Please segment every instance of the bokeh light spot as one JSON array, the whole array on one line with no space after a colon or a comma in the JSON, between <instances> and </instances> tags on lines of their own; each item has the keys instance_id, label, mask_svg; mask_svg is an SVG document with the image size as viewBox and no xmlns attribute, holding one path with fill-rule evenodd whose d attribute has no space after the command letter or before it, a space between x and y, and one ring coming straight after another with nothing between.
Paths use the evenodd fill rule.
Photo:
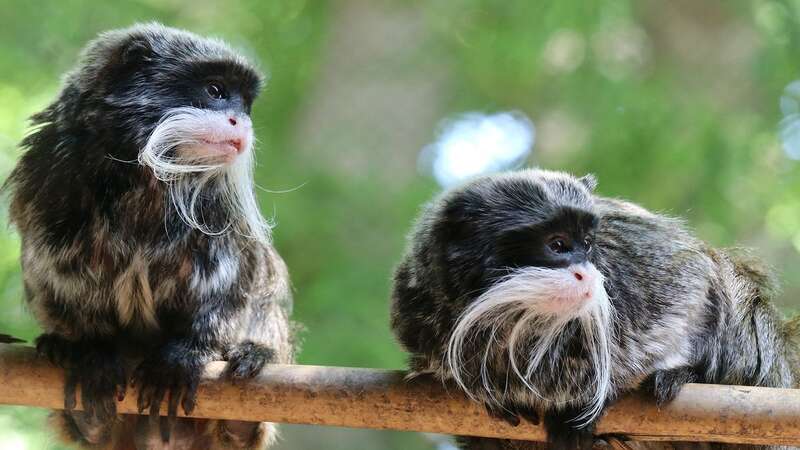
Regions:
<instances>
[{"instance_id":1,"label":"bokeh light spot","mask_svg":"<svg viewBox=\"0 0 800 450\"><path fill-rule=\"evenodd\" d=\"M448 187L477 176L501 171L517 167L525 160L531 151L535 140L535 129L533 124L524 114L517 112L504 112L490 115L474 112L469 112L443 122L437 141L423 148L418 162L422 170L433 175L441 186Z\"/></svg>"},{"instance_id":2,"label":"bokeh light spot","mask_svg":"<svg viewBox=\"0 0 800 450\"><path fill-rule=\"evenodd\" d=\"M791 159L800 160L800 80L796 80L786 86L780 100L780 107L783 117L779 126L779 133L785 154Z\"/></svg>"}]
</instances>

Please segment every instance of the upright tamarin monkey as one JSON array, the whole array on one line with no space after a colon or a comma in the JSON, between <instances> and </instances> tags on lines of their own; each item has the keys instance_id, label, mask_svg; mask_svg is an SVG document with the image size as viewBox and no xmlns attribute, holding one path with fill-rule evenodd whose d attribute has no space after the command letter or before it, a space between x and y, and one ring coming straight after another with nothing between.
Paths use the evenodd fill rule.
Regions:
<instances>
[{"instance_id":1,"label":"upright tamarin monkey","mask_svg":"<svg viewBox=\"0 0 800 450\"><path fill-rule=\"evenodd\" d=\"M430 372L461 387L469 396L485 405L491 414L516 424L522 419L545 423L549 444L463 438L464 449L536 449L583 450L592 448L594 424L606 406L624 393L640 387L649 391L659 403L671 400L685 382L694 382L780 387L797 387L797 323L783 323L772 304L773 289L768 274L752 259L741 253L713 249L695 238L679 220L655 214L633 204L596 195L594 176L578 178L562 173L539 170L525 170L481 178L444 193L424 210L411 237L408 252L396 271L391 322L398 339L411 354L411 370L418 373ZM679 448L711 448L704 444L680 444ZM650 444L646 448L678 448L667 444ZM737 446L712 448L755 448Z\"/></svg>"},{"instance_id":2,"label":"upright tamarin monkey","mask_svg":"<svg viewBox=\"0 0 800 450\"><path fill-rule=\"evenodd\" d=\"M66 75L58 99L32 118L35 130L21 142L25 152L4 186L11 194L10 216L21 236L23 273L26 301L45 332L35 341L39 351L66 369L65 411L52 415L67 439L88 448L187 449L263 448L275 434L270 424L175 418L179 405L187 414L193 410L198 379L205 364L214 359L228 360L232 378L250 378L269 362L289 363L294 359L289 320L291 298L286 266L269 242L270 230L259 211L253 188L253 132L249 112L262 83L262 75L223 42L155 24L105 32L85 47L78 65ZM115 399L124 395L130 377L138 389L140 410L149 410L151 418L122 418L116 414ZM85 412L74 411L77 385ZM163 401L170 419L157 419Z\"/></svg>"}]
</instances>

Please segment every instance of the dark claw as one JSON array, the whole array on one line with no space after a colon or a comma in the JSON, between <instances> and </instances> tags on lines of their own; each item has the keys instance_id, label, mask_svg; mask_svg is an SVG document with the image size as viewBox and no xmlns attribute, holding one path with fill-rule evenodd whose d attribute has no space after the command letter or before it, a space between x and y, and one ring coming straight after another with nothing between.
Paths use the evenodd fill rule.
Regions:
<instances>
[{"instance_id":1,"label":"dark claw","mask_svg":"<svg viewBox=\"0 0 800 450\"><path fill-rule=\"evenodd\" d=\"M164 395L164 389L155 388L153 392L152 396L149 400L149 413L151 418L155 418L160 417L160 405Z\"/></svg>"},{"instance_id":2,"label":"dark claw","mask_svg":"<svg viewBox=\"0 0 800 450\"><path fill-rule=\"evenodd\" d=\"M124 366L113 345L104 340L90 340L72 341L53 333L45 333L36 339L37 352L65 369L64 406L68 412L74 411L77 406L76 392L79 385L81 392L81 404L88 421L105 422L117 415L115 399L123 395L126 388L126 375Z\"/></svg>"},{"instance_id":3,"label":"dark claw","mask_svg":"<svg viewBox=\"0 0 800 450\"><path fill-rule=\"evenodd\" d=\"M127 389L127 385L128 379L125 368L121 363L117 368L115 375L116 379L118 382L115 387L115 396L116 400L120 402L124 400L126 393Z\"/></svg>"},{"instance_id":4,"label":"dark claw","mask_svg":"<svg viewBox=\"0 0 800 450\"><path fill-rule=\"evenodd\" d=\"M504 406L486 404L485 406L488 414L492 417L503 421L514 427L518 426L521 422L520 416L516 412L512 411L513 408L504 407Z\"/></svg>"},{"instance_id":5,"label":"dark claw","mask_svg":"<svg viewBox=\"0 0 800 450\"><path fill-rule=\"evenodd\" d=\"M117 386L116 393L115 397L118 402L122 402L125 398L126 394L126 386Z\"/></svg>"},{"instance_id":6,"label":"dark claw","mask_svg":"<svg viewBox=\"0 0 800 450\"><path fill-rule=\"evenodd\" d=\"M76 393L78 381L75 371L67 371L66 375L64 391L64 406L66 411L71 412L75 409L76 405Z\"/></svg>"},{"instance_id":7,"label":"dark claw","mask_svg":"<svg viewBox=\"0 0 800 450\"><path fill-rule=\"evenodd\" d=\"M142 362L134 374L135 385L140 389L137 404L140 413L148 409L151 424L158 422L161 437L164 442L169 442L171 430L177 420L178 405L182 406L187 415L191 413L194 407L195 392L197 388L202 366L188 361L181 361L177 363L168 361L162 356ZM161 404L166 398L167 404L167 417L160 417Z\"/></svg>"},{"instance_id":8,"label":"dark claw","mask_svg":"<svg viewBox=\"0 0 800 450\"><path fill-rule=\"evenodd\" d=\"M160 406L165 394L165 389L158 387L160 388L156 388L155 393L150 402L149 415L151 422L158 421L162 440L165 444L169 442L170 434L170 429L167 423L165 424L160 415Z\"/></svg>"},{"instance_id":9,"label":"dark claw","mask_svg":"<svg viewBox=\"0 0 800 450\"><path fill-rule=\"evenodd\" d=\"M171 390L169 395L168 406L168 417L177 417L177 413L179 402L181 397L180 393L175 391L176 390Z\"/></svg>"},{"instance_id":10,"label":"dark claw","mask_svg":"<svg viewBox=\"0 0 800 450\"><path fill-rule=\"evenodd\" d=\"M539 425L540 421L540 416L538 412L532 408L528 407L517 408L517 414L525 420L530 423L534 425Z\"/></svg>"},{"instance_id":11,"label":"dark claw","mask_svg":"<svg viewBox=\"0 0 800 450\"><path fill-rule=\"evenodd\" d=\"M487 403L486 408L490 416L502 420L515 427L519 425L523 419L528 422L534 425L538 425L540 422L540 416L538 411L528 406L518 406L513 404L497 405L488 405Z\"/></svg>"},{"instance_id":12,"label":"dark claw","mask_svg":"<svg viewBox=\"0 0 800 450\"><path fill-rule=\"evenodd\" d=\"M85 414L91 417L95 415L95 406L99 406L99 402L94 402L91 398L90 394L89 394L87 389L81 389L81 400L83 408ZM102 411L100 411L98 415L102 415Z\"/></svg>"},{"instance_id":13,"label":"dark claw","mask_svg":"<svg viewBox=\"0 0 800 450\"><path fill-rule=\"evenodd\" d=\"M69 364L73 365L78 361L73 361L76 357L74 347L79 344L67 340L60 336L50 333L45 333L36 338L35 343L36 349L39 354L47 359L53 364L62 367Z\"/></svg>"},{"instance_id":14,"label":"dark claw","mask_svg":"<svg viewBox=\"0 0 800 450\"><path fill-rule=\"evenodd\" d=\"M163 443L169 443L172 428L177 421L177 418L169 417L158 417L160 435Z\"/></svg>"},{"instance_id":15,"label":"dark claw","mask_svg":"<svg viewBox=\"0 0 800 450\"><path fill-rule=\"evenodd\" d=\"M148 385L141 384L135 380L132 384L138 386L139 394L137 400L137 409L139 414L142 414L144 410L148 409L150 405L150 400L152 396L153 387ZM142 375L140 372L140 369L137 369L134 380L141 379Z\"/></svg>"},{"instance_id":16,"label":"dark claw","mask_svg":"<svg viewBox=\"0 0 800 450\"><path fill-rule=\"evenodd\" d=\"M199 377L190 379L189 383L183 395L182 407L186 415L190 415L193 411L195 407L196 403L196 392L197 390Z\"/></svg>"}]
</instances>

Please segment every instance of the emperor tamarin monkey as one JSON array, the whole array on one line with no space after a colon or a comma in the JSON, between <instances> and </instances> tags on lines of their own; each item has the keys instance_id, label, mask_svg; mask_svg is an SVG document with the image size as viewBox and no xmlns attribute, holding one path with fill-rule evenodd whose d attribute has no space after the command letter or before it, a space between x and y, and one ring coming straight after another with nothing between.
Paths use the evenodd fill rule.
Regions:
<instances>
[{"instance_id":1,"label":"emperor tamarin monkey","mask_svg":"<svg viewBox=\"0 0 800 450\"><path fill-rule=\"evenodd\" d=\"M269 227L259 212L252 187L253 133L249 111L263 81L259 72L224 43L153 23L104 33L86 47L76 68L67 74L57 100L32 118L35 130L21 142L25 151L7 182L11 197L10 215L21 236L23 277L27 302L45 332L35 341L39 351L67 369L66 412L53 414L68 439L89 448L185 449L262 448L273 434L270 424L175 419L179 405L187 413L193 411L198 380L205 363L215 359L228 359L232 378L252 377L266 362L292 362L289 320L291 297L285 265L269 243ZM170 421L117 417L115 399L124 395L129 375L137 387L139 407L157 418L164 400ZM79 386L85 412L75 412L75 386ZM133 371L126 370L128 360L137 363Z\"/></svg>"},{"instance_id":2,"label":"emperor tamarin monkey","mask_svg":"<svg viewBox=\"0 0 800 450\"><path fill-rule=\"evenodd\" d=\"M767 273L746 255L712 249L691 235L681 221L649 212L633 204L594 195L595 179L539 170L528 170L481 178L445 193L426 207L412 233L408 252L395 273L391 324L402 345L411 353L410 368L415 374L428 372L455 383L473 399L485 405L491 414L517 424L520 418L543 422L549 437L548 449L591 449L593 425L608 404L626 392L643 386L661 403L671 400L685 382L698 382L783 387L796 386L797 350L791 340L795 327L782 323L770 302L773 292ZM464 448L539 448L540 444L463 438Z\"/></svg>"}]
</instances>

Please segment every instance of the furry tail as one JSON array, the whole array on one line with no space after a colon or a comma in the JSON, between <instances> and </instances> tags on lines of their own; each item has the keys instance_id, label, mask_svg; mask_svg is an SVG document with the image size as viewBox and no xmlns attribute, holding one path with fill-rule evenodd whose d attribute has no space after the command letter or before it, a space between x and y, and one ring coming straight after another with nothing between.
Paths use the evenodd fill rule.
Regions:
<instances>
[{"instance_id":1,"label":"furry tail","mask_svg":"<svg viewBox=\"0 0 800 450\"><path fill-rule=\"evenodd\" d=\"M796 315L785 322L782 331L786 345L786 356L792 371L794 380L793 387L796 388L800 388L800 315Z\"/></svg>"},{"instance_id":2,"label":"furry tail","mask_svg":"<svg viewBox=\"0 0 800 450\"><path fill-rule=\"evenodd\" d=\"M6 334L4 334L0 333L0 343L8 344L21 343L25 343L26 341L22 339Z\"/></svg>"},{"instance_id":3,"label":"furry tail","mask_svg":"<svg viewBox=\"0 0 800 450\"><path fill-rule=\"evenodd\" d=\"M780 291L779 285L771 269L747 251L739 249L728 249L726 253L737 276L749 283L753 291L753 296L748 303L747 311L751 321L760 358L759 364L764 373L769 366L774 366L769 377L771 381L768 385L779 387L792 387L797 388L800 382L800 315L784 321L774 302Z\"/></svg>"}]
</instances>

